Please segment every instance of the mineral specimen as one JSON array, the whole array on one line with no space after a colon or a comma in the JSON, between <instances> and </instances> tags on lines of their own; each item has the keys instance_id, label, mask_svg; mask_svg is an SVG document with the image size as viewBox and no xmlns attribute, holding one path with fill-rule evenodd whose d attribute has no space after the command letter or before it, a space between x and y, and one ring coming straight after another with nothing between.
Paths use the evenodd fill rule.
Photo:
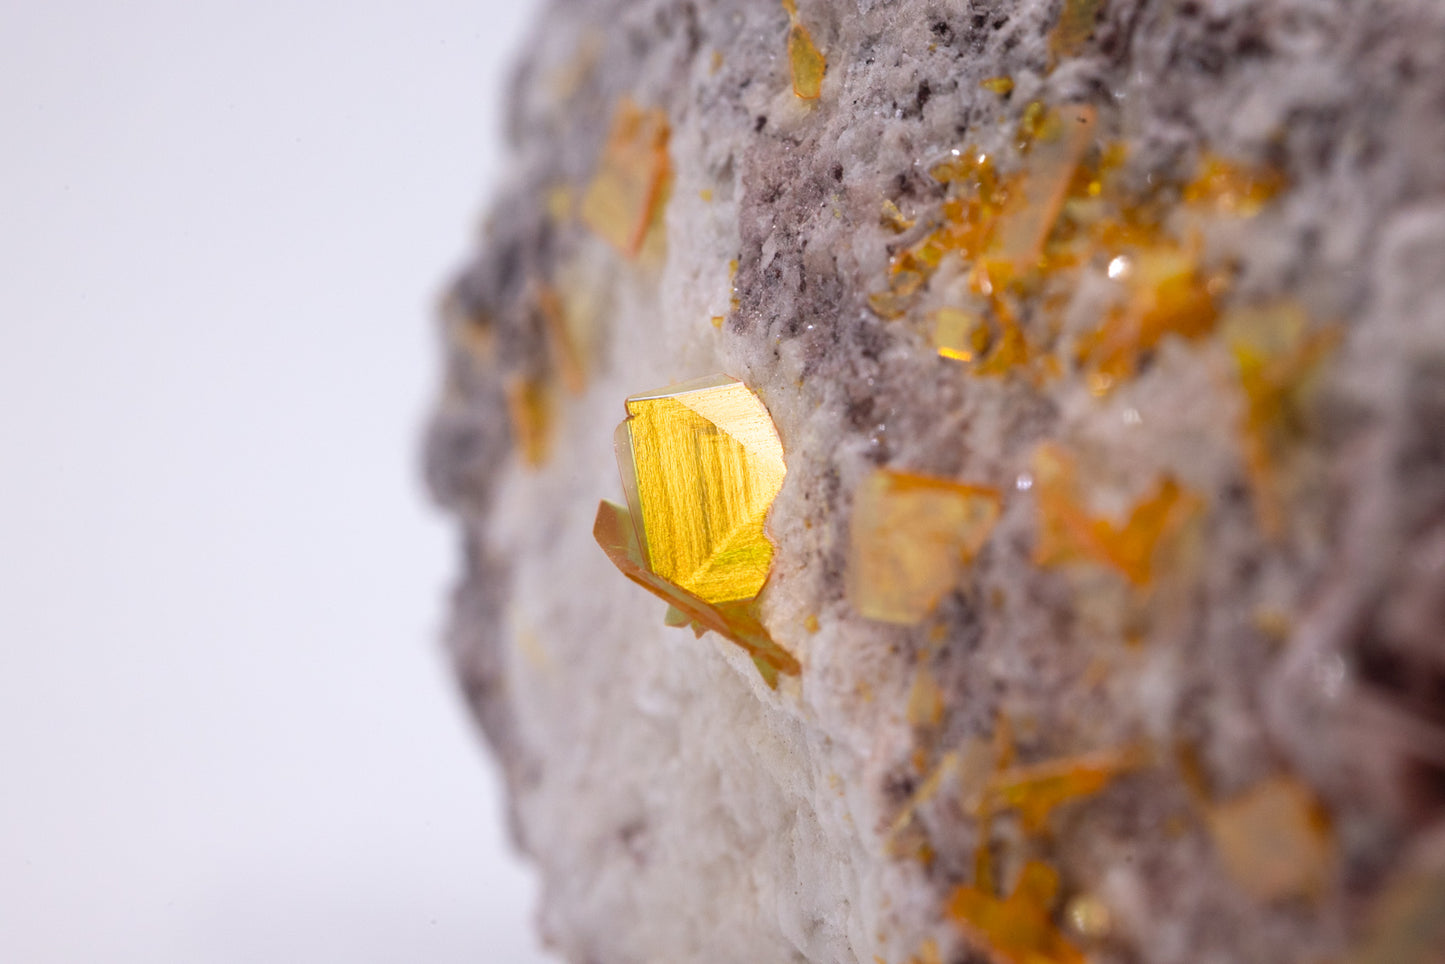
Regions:
<instances>
[{"instance_id":1,"label":"mineral specimen","mask_svg":"<svg viewBox=\"0 0 1445 964\"><path fill-rule=\"evenodd\" d=\"M1432 0L864 0L828 4L807 0L552 0L516 78L508 129L514 155L479 253L444 300L447 367L426 456L432 491L461 521L466 553L449 640L460 681L508 779L513 835L542 875L541 929L571 961L1197 964L1203 962L1421 964L1439 957L1445 849L1445 114L1445 8ZM700 388L683 380L721 370L741 379ZM630 415L614 450L618 404Z\"/></svg>"}]
</instances>

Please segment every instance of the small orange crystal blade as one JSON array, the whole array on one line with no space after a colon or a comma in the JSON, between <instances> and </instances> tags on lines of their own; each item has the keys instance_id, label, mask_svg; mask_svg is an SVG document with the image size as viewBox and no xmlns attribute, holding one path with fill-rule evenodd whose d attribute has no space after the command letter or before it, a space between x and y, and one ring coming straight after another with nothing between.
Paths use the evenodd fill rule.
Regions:
<instances>
[{"instance_id":1,"label":"small orange crystal blade","mask_svg":"<svg viewBox=\"0 0 1445 964\"><path fill-rule=\"evenodd\" d=\"M997 237L1002 268L1021 274L1035 267L1042 256L1044 245L1057 220L1078 165L1092 141L1096 112L1090 105L1063 105L1050 114L1044 125L1044 133L1034 145L1017 195L1008 217L1002 219Z\"/></svg>"},{"instance_id":2,"label":"small orange crystal blade","mask_svg":"<svg viewBox=\"0 0 1445 964\"><path fill-rule=\"evenodd\" d=\"M807 28L797 21L791 25L788 41L788 49L794 94L801 99L811 100L819 98L826 69L825 58L815 45Z\"/></svg>"},{"instance_id":3,"label":"small orange crystal blade","mask_svg":"<svg viewBox=\"0 0 1445 964\"><path fill-rule=\"evenodd\" d=\"M624 575L663 600L691 623L714 631L747 650L755 659L767 663L771 672L764 672L765 680L773 673L796 675L802 670L796 658L772 640L758 617L756 600L712 605L658 577L644 567L635 528L625 507L604 500L600 503L594 526L594 536L605 553ZM682 622L677 616L672 616L670 624Z\"/></svg>"},{"instance_id":4,"label":"small orange crystal blade","mask_svg":"<svg viewBox=\"0 0 1445 964\"><path fill-rule=\"evenodd\" d=\"M633 259L641 249L662 195L668 172L667 148L669 127L666 115L659 109L642 109L625 97L617 106L608 140L604 147L597 171L582 201L581 216L584 222L626 257Z\"/></svg>"}]
</instances>

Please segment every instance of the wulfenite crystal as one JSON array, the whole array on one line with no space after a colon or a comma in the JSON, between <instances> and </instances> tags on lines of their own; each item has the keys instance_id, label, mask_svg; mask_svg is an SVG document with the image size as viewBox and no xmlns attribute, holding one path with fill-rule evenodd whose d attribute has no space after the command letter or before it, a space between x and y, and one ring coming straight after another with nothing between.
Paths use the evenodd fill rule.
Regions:
<instances>
[{"instance_id":1,"label":"wulfenite crystal","mask_svg":"<svg viewBox=\"0 0 1445 964\"><path fill-rule=\"evenodd\" d=\"M790 18L790 30L787 44L794 95L801 99L808 100L817 99L820 95L822 82L826 68L826 60L813 41L810 33L799 17L795 0L783 0L783 5Z\"/></svg>"},{"instance_id":2,"label":"wulfenite crystal","mask_svg":"<svg viewBox=\"0 0 1445 964\"><path fill-rule=\"evenodd\" d=\"M582 200L581 215L583 221L627 258L635 258L641 249L660 203L666 192L669 169L668 153L669 126L666 114L659 109L643 109L628 98L622 98L615 110L609 135L598 164L598 169Z\"/></svg>"},{"instance_id":3,"label":"wulfenite crystal","mask_svg":"<svg viewBox=\"0 0 1445 964\"><path fill-rule=\"evenodd\" d=\"M949 480L879 468L863 482L854 500L848 596L859 612L872 619L901 624L915 624L928 615L961 578L964 565L982 547L999 515L1000 501L996 490L957 483Z\"/></svg>"},{"instance_id":4,"label":"wulfenite crystal","mask_svg":"<svg viewBox=\"0 0 1445 964\"><path fill-rule=\"evenodd\" d=\"M626 400L627 419L618 427L615 442L627 507L602 502L593 534L623 574L669 602L668 624L715 630L750 651L768 683L775 684L777 673L798 673L797 660L771 640L758 617L757 599L769 575L773 549L764 531L765 517L786 476L782 448L767 409L741 382L717 375Z\"/></svg>"}]
</instances>

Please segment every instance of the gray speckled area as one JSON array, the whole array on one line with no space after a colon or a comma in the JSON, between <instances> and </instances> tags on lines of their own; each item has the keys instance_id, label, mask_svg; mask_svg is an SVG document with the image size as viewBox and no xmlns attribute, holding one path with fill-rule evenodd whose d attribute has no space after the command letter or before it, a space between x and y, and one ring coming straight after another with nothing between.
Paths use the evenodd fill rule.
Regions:
<instances>
[{"instance_id":1,"label":"gray speckled area","mask_svg":"<svg viewBox=\"0 0 1445 964\"><path fill-rule=\"evenodd\" d=\"M1056 813L1042 837L995 820L994 850L1006 877L1031 856L1060 870L1064 899L1088 894L1111 911L1106 938L1064 933L1096 962L1335 961L1361 942L1371 901L1445 816L1445 74L1445 9L1428 0L1107 2L1090 41L1050 69L1048 39L1058 2L799 1L800 13L829 62L821 99L807 104L792 95L785 52L788 15L772 0L558 0L547 7L516 77L508 133L515 156L478 250L444 308L447 378L427 442L428 479L439 501L460 519L467 552L449 641L464 688L508 775L515 838L542 868L544 933L570 961L905 961L934 939L945 961L985 960L943 911L952 889L971 882L979 830L949 780L913 816L934 858L899 856L885 833L940 758L992 737L1001 715L1012 721L1023 763L1128 745L1149 747L1147 764ZM925 313L950 297L944 269L905 318L886 322L868 309L867 294L885 288L890 255L910 239L879 224L884 199L926 225L945 195L927 169L957 147L987 150L1005 172L1021 164L1012 131L1032 101L1093 104L1101 138L1129 146L1121 178L1141 189L1187 182L1205 152L1279 170L1290 185L1254 218L1194 218L1206 261L1233 266L1223 311L1287 299L1341 334L1284 468L1286 518L1279 538L1262 533L1239 446L1243 401L1223 338L1163 339L1134 378L1098 399L1067 349L1098 323L1102 263L1072 273L1051 339L1065 363L1057 379L976 378L932 349ZM664 605L617 574L590 538L596 500L620 495L610 442L626 396L718 370L743 378L771 410L790 471L769 522L777 550L764 616L805 670L770 692L736 646L661 625ZM885 626L857 616L844 595L852 491L877 464L991 486L1005 493L1002 519L962 586L920 627ZM1187 556L1142 602L1106 567L1037 567L1038 494L1027 485L1034 451L1048 441L1077 454L1089 504L1117 517L1165 473L1202 499ZM1269 902L1250 897L1225 871L1175 751L1190 746L1211 799L1225 800L1282 773L1308 786L1328 814L1335 861L1319 894ZM665 110L671 126L665 253L628 261L556 206L589 183L618 97ZM550 374L537 291L550 285L585 332L589 385L556 407L552 456L538 469L520 464L502 401L508 378ZM907 697L922 670L942 688L946 709L937 724L910 723ZM1006 98L978 86L997 74L1015 80Z\"/></svg>"}]
</instances>

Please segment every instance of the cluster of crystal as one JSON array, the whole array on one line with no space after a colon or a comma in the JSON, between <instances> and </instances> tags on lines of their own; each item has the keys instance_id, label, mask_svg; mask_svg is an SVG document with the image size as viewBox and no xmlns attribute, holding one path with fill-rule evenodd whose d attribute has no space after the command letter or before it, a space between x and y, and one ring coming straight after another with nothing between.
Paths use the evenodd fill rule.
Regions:
<instances>
[{"instance_id":1,"label":"cluster of crystal","mask_svg":"<svg viewBox=\"0 0 1445 964\"><path fill-rule=\"evenodd\" d=\"M715 631L748 650L768 684L775 685L778 673L797 674L798 661L770 639L758 615L758 601L770 572L773 550L764 530L767 512L781 487L786 473L781 443L770 416L759 399L740 382L726 376L715 376L626 399L627 419L617 429L615 445L627 506L602 501L594 529L596 539L622 573L670 603L668 623Z\"/></svg>"}]
</instances>

